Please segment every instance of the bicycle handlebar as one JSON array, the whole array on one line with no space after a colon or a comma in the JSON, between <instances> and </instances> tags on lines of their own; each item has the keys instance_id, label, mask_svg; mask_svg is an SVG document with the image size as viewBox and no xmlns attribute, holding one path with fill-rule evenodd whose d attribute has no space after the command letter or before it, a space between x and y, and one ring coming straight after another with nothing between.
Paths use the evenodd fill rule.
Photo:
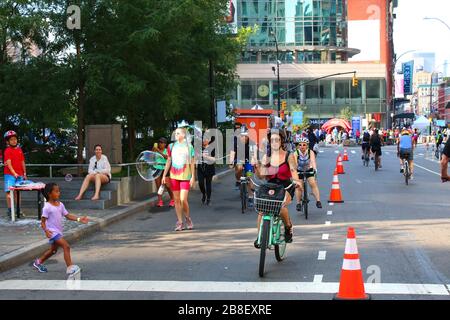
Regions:
<instances>
[{"instance_id":1,"label":"bicycle handlebar","mask_svg":"<svg viewBox=\"0 0 450 320\"><path fill-rule=\"evenodd\" d=\"M287 187L283 189L286 191L291 188L295 185L295 181L294 181ZM256 183L255 182L251 177L250 180L252 183L254 185L259 188L262 185L260 185Z\"/></svg>"}]
</instances>

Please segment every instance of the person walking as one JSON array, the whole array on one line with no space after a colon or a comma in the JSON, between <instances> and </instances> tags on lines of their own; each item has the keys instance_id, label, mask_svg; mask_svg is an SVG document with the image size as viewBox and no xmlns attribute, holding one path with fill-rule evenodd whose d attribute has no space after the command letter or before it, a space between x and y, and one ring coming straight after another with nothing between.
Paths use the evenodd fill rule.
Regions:
<instances>
[{"instance_id":1,"label":"person walking","mask_svg":"<svg viewBox=\"0 0 450 320\"><path fill-rule=\"evenodd\" d=\"M33 261L33 267L42 273L48 272L47 268L42 264L55 254L60 246L64 252L64 258L67 269L66 273L70 275L80 271L79 266L73 265L70 250L70 246L63 236L63 217L68 220L86 224L90 221L87 216L79 217L68 212L63 204L60 200L60 187L55 183L50 183L45 186L44 191L43 191L46 202L43 209L43 213L41 219L41 227L49 240L50 248L42 255Z\"/></svg>"},{"instance_id":2,"label":"person walking","mask_svg":"<svg viewBox=\"0 0 450 320\"><path fill-rule=\"evenodd\" d=\"M201 158L197 166L197 176L200 189L202 193L202 204L210 205L211 200L212 188L212 180L215 174L215 150L209 150L208 146L209 146L212 141L209 137L205 135L203 139L202 146L202 151Z\"/></svg>"},{"instance_id":3,"label":"person walking","mask_svg":"<svg viewBox=\"0 0 450 320\"><path fill-rule=\"evenodd\" d=\"M189 230L193 229L193 224L190 215L190 210L188 200L189 192L195 183L195 154L193 146L188 142L187 135L187 131L185 127L178 127L175 132L175 142L169 145L168 152L168 157L162 180L162 184L166 184L167 180L167 175L170 170L170 176L171 188L174 196L177 221L175 231L182 231L185 227L183 223L183 214L185 215L186 227Z\"/></svg>"}]
</instances>

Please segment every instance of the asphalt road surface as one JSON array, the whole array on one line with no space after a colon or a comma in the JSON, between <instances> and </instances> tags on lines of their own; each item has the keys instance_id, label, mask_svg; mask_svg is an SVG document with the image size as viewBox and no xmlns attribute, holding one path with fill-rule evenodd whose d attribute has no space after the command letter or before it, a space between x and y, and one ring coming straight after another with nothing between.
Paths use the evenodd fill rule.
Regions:
<instances>
[{"instance_id":1,"label":"asphalt road surface","mask_svg":"<svg viewBox=\"0 0 450 320\"><path fill-rule=\"evenodd\" d=\"M254 299L331 299L338 289L348 226L355 228L362 269L367 291L373 294L373 299L449 299L450 269L450 183L442 184L439 177L439 164L420 146L414 157L417 164L413 181L407 187L399 170L399 164L394 147L383 148L382 168L376 173L372 162L369 168L363 167L359 149L349 148L350 162L344 162L346 174L338 176L344 203L328 205L332 178L338 148L323 148L318 158L319 180L323 209L317 209L312 200L308 220L295 211L295 204L291 205L290 212L294 226L294 241L288 247L287 259L279 264L271 251L267 256L265 278L260 278L258 274L259 251L252 246L256 235L256 213L250 210L242 215L240 211L239 192L234 189L234 176L229 175L214 184L212 203L209 207L201 205L199 192L191 192L190 199L194 231L173 232L176 222L174 210L150 208L72 245L72 258L82 269L80 282L66 283L64 259L61 253L47 262L49 273L39 274L29 263L0 275L0 299Z\"/></svg>"}]
</instances>

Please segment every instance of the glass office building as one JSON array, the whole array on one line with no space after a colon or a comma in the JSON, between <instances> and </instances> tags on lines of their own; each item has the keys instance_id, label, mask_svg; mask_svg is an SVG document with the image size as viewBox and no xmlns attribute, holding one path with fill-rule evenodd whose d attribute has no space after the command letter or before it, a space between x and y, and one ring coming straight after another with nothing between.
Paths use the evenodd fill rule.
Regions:
<instances>
[{"instance_id":1,"label":"glass office building","mask_svg":"<svg viewBox=\"0 0 450 320\"><path fill-rule=\"evenodd\" d=\"M348 59L358 55L361 51L357 48L349 48L349 39L348 2L357 0L235 0L237 12L237 27L250 27L257 26L256 33L250 37L247 46L240 56L238 67L239 84L232 94L232 105L238 108L249 108L258 105L266 109L277 109L277 92L281 92L281 99L286 101L288 106L296 104L307 107L306 115L321 122L338 115L343 107L350 106L355 114L364 117L375 114L386 116L387 96L386 65L377 61L370 61L359 63L350 63ZM336 73L352 71L356 70L360 86L352 87L352 74L318 80L314 79ZM276 43L278 46L278 59L281 63L280 68L280 90L278 90L277 76L273 69L276 65L277 57Z\"/></svg>"},{"instance_id":2,"label":"glass office building","mask_svg":"<svg viewBox=\"0 0 450 320\"><path fill-rule=\"evenodd\" d=\"M237 12L238 16L238 27L258 26L256 34L250 38L248 48L242 55L241 63L268 63L276 61L275 44L275 35L281 52L280 60L286 62L309 63L329 63L347 61L348 57L357 54L359 50L347 48L346 0L238 0Z\"/></svg>"}]
</instances>

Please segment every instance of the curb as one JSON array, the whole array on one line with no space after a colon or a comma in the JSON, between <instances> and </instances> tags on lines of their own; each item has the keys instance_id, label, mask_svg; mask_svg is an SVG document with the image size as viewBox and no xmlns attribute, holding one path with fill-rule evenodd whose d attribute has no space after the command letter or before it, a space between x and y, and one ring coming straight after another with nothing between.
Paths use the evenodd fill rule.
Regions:
<instances>
[{"instance_id":1,"label":"curb","mask_svg":"<svg viewBox=\"0 0 450 320\"><path fill-rule=\"evenodd\" d=\"M65 233L64 238L71 244L100 230L112 224L120 221L132 215L141 211L158 200L156 196L148 200L145 200L129 206L119 211L98 219L92 220L94 223L77 227ZM31 261L48 249L48 241L46 239L30 244L6 254L0 257L0 272L3 272ZM233 171L229 169L214 176L213 181L215 181Z\"/></svg>"}]
</instances>

